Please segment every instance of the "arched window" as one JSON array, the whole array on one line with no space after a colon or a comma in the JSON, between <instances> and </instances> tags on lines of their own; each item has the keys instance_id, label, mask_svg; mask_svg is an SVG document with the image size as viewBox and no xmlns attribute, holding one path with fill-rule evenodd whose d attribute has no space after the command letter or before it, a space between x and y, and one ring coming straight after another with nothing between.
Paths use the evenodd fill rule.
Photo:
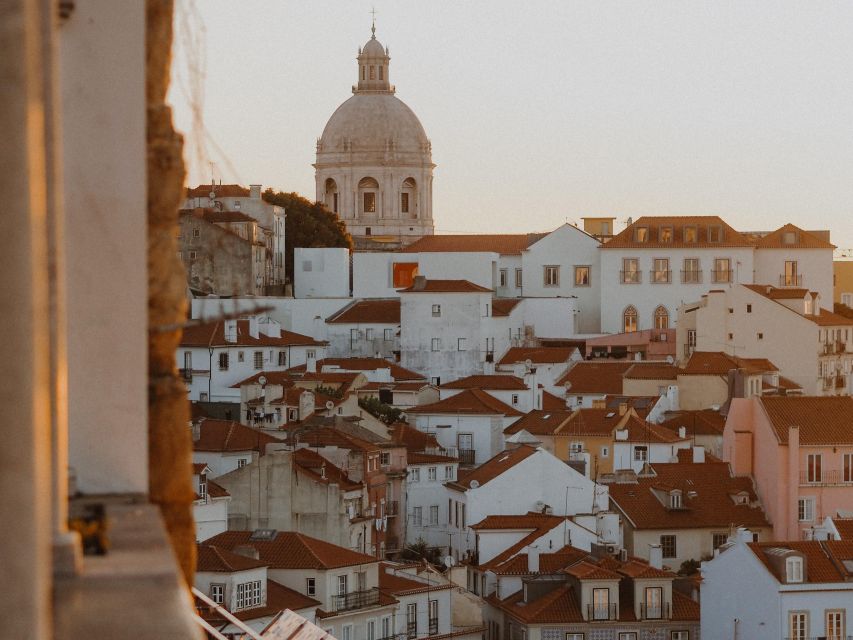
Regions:
<instances>
[{"instance_id":1,"label":"arched window","mask_svg":"<svg viewBox=\"0 0 853 640\"><path fill-rule=\"evenodd\" d=\"M417 217L416 204L416 196L417 194L416 181L410 177L403 182L401 192L400 211L404 216L415 218Z\"/></svg>"},{"instance_id":2,"label":"arched window","mask_svg":"<svg viewBox=\"0 0 853 640\"><path fill-rule=\"evenodd\" d=\"M339 197L337 185L334 179L328 178L325 183L325 203L327 208L335 213L339 213Z\"/></svg>"},{"instance_id":3,"label":"arched window","mask_svg":"<svg viewBox=\"0 0 853 640\"><path fill-rule=\"evenodd\" d=\"M638 314L637 309L633 306L628 306L623 313L623 331L626 333L638 331Z\"/></svg>"},{"instance_id":4,"label":"arched window","mask_svg":"<svg viewBox=\"0 0 853 640\"><path fill-rule=\"evenodd\" d=\"M361 204L361 213L376 213L378 210L378 194L379 186L377 181L370 177L366 177L359 181L358 187L359 191L359 201Z\"/></svg>"},{"instance_id":5,"label":"arched window","mask_svg":"<svg viewBox=\"0 0 853 640\"><path fill-rule=\"evenodd\" d=\"M661 305L655 309L653 318L654 322L654 327L657 329L669 329L669 314L666 308Z\"/></svg>"}]
</instances>

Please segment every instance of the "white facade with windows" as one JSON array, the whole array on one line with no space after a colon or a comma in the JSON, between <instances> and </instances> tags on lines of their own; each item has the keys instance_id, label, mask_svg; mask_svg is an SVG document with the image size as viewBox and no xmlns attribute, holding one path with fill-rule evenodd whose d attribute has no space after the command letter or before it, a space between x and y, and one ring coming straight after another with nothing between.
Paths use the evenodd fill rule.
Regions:
<instances>
[{"instance_id":1,"label":"white facade with windows","mask_svg":"<svg viewBox=\"0 0 853 640\"><path fill-rule=\"evenodd\" d=\"M344 298L349 296L349 250L345 248L311 248L295 247L294 254L293 281L294 285L293 294L295 298Z\"/></svg>"}]
</instances>

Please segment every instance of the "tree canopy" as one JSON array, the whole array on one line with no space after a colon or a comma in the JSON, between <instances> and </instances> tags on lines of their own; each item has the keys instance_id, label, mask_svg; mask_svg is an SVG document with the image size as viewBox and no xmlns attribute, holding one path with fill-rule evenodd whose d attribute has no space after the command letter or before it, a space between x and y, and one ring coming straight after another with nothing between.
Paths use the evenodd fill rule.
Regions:
<instances>
[{"instance_id":1,"label":"tree canopy","mask_svg":"<svg viewBox=\"0 0 853 640\"><path fill-rule=\"evenodd\" d=\"M262 196L266 202L283 207L286 212L285 233L285 271L292 280L294 261L294 247L339 247L352 248L352 239L339 217L319 202L312 202L295 192L275 192L271 189L267 189Z\"/></svg>"}]
</instances>

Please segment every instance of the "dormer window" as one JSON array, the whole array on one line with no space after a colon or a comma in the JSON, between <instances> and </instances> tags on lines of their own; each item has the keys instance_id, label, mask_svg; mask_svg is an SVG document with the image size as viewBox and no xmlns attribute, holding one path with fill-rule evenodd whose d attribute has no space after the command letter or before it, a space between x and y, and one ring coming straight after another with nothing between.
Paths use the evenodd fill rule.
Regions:
<instances>
[{"instance_id":1,"label":"dormer window","mask_svg":"<svg viewBox=\"0 0 853 640\"><path fill-rule=\"evenodd\" d=\"M649 236L649 228L644 226L640 227L636 227L634 231L634 236L635 242L642 243L647 243Z\"/></svg>"},{"instance_id":2,"label":"dormer window","mask_svg":"<svg viewBox=\"0 0 853 640\"><path fill-rule=\"evenodd\" d=\"M198 492L201 499L206 499L207 495L207 483L206 474L202 473L199 477L199 490Z\"/></svg>"},{"instance_id":3,"label":"dormer window","mask_svg":"<svg viewBox=\"0 0 853 640\"><path fill-rule=\"evenodd\" d=\"M669 226L665 226L660 228L659 233L659 241L662 243L672 243L673 239L673 227Z\"/></svg>"},{"instance_id":4,"label":"dormer window","mask_svg":"<svg viewBox=\"0 0 853 640\"><path fill-rule=\"evenodd\" d=\"M786 559L786 582L791 583L799 583L803 582L803 559L800 557L790 557Z\"/></svg>"},{"instance_id":5,"label":"dormer window","mask_svg":"<svg viewBox=\"0 0 853 640\"><path fill-rule=\"evenodd\" d=\"M794 245L797 241L797 233L792 231L788 231L782 234L782 243L786 245Z\"/></svg>"},{"instance_id":6,"label":"dormer window","mask_svg":"<svg viewBox=\"0 0 853 640\"><path fill-rule=\"evenodd\" d=\"M709 242L717 243L721 242L722 238L722 227L719 225L711 225L708 229L708 238Z\"/></svg>"},{"instance_id":7,"label":"dormer window","mask_svg":"<svg viewBox=\"0 0 853 640\"><path fill-rule=\"evenodd\" d=\"M697 227L693 226L685 226L683 229L684 243L696 243L698 235Z\"/></svg>"},{"instance_id":8,"label":"dormer window","mask_svg":"<svg viewBox=\"0 0 853 640\"><path fill-rule=\"evenodd\" d=\"M671 491L669 495L669 505L671 509L680 509L682 506L682 495L680 491Z\"/></svg>"}]
</instances>

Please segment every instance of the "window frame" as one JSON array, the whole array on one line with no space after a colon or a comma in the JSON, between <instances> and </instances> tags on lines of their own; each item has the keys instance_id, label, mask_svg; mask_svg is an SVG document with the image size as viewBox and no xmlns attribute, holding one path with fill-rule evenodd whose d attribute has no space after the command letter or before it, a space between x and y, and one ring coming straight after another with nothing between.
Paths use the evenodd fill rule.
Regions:
<instances>
[{"instance_id":1,"label":"window frame","mask_svg":"<svg viewBox=\"0 0 853 640\"><path fill-rule=\"evenodd\" d=\"M441 304L432 304L431 307L431 313L432 317L441 317Z\"/></svg>"},{"instance_id":2,"label":"window frame","mask_svg":"<svg viewBox=\"0 0 853 640\"><path fill-rule=\"evenodd\" d=\"M620 273L620 284L641 284L642 279L641 274L639 257L622 257L622 269ZM632 274L629 279L628 274ZM628 268L630 266L633 268Z\"/></svg>"},{"instance_id":3,"label":"window frame","mask_svg":"<svg viewBox=\"0 0 853 640\"><path fill-rule=\"evenodd\" d=\"M316 577L306 577L306 595L314 597L316 594Z\"/></svg>"},{"instance_id":4,"label":"window frame","mask_svg":"<svg viewBox=\"0 0 853 640\"><path fill-rule=\"evenodd\" d=\"M441 338L435 337L431 339L431 351L434 352L439 352L441 349Z\"/></svg>"},{"instance_id":5,"label":"window frame","mask_svg":"<svg viewBox=\"0 0 853 640\"><path fill-rule=\"evenodd\" d=\"M523 278L523 272L522 268L515 268L515 284L516 288L522 288Z\"/></svg>"},{"instance_id":6,"label":"window frame","mask_svg":"<svg viewBox=\"0 0 853 640\"><path fill-rule=\"evenodd\" d=\"M661 547L662 557L665 559L678 558L677 549L677 534L661 534L659 540Z\"/></svg>"},{"instance_id":7,"label":"window frame","mask_svg":"<svg viewBox=\"0 0 853 640\"><path fill-rule=\"evenodd\" d=\"M211 600L220 605L224 605L225 603L226 583L210 583L209 590L209 596Z\"/></svg>"},{"instance_id":8,"label":"window frame","mask_svg":"<svg viewBox=\"0 0 853 640\"><path fill-rule=\"evenodd\" d=\"M591 287L591 265L574 265L574 287ZM585 272L585 283L583 277L578 277Z\"/></svg>"},{"instance_id":9,"label":"window frame","mask_svg":"<svg viewBox=\"0 0 853 640\"><path fill-rule=\"evenodd\" d=\"M560 265L543 265L543 287L560 287Z\"/></svg>"}]
</instances>

